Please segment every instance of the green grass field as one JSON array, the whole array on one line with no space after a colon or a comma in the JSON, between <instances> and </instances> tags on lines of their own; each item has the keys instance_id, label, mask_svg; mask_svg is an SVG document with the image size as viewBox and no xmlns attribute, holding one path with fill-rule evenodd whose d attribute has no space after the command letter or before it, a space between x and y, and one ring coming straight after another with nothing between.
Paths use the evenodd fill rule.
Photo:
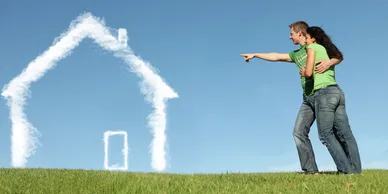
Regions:
<instances>
[{"instance_id":1,"label":"green grass field","mask_svg":"<svg viewBox=\"0 0 388 194\"><path fill-rule=\"evenodd\" d=\"M58 194L67 193L94 194L105 193L109 194L122 193L150 193L154 194L163 193L271 193L360 193L366 194L371 193L388 193L388 170L364 170L362 174L358 175L339 175L331 174L305 175L291 172L287 173L236 173L214 174L193 174L195 175L181 174L144 173L118 172L83 170L45 169L0 169L0 193L5 194L9 193L16 194L26 193L37 194Z\"/></svg>"}]
</instances>

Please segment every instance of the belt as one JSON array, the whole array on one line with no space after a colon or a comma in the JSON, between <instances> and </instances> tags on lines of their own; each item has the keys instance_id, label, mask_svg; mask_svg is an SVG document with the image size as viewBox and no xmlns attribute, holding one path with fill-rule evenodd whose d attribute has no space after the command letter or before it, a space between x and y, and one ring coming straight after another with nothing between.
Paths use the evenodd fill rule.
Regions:
<instances>
[{"instance_id":1,"label":"belt","mask_svg":"<svg viewBox=\"0 0 388 194\"><path fill-rule=\"evenodd\" d=\"M322 89L324 89L330 87L338 87L338 84L330 84L332 85L328 85L324 87L320 88L316 90L314 90L314 92L318 91Z\"/></svg>"}]
</instances>

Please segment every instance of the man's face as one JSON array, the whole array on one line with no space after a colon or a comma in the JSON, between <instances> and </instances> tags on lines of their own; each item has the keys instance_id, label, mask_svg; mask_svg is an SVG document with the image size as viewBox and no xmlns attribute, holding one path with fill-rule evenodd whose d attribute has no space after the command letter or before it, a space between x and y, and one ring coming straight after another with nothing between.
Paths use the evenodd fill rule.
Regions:
<instances>
[{"instance_id":1,"label":"man's face","mask_svg":"<svg viewBox=\"0 0 388 194\"><path fill-rule=\"evenodd\" d=\"M302 35L300 31L298 33L294 31L294 28L290 28L290 38L293 42L295 45L299 44L301 35Z\"/></svg>"}]
</instances>

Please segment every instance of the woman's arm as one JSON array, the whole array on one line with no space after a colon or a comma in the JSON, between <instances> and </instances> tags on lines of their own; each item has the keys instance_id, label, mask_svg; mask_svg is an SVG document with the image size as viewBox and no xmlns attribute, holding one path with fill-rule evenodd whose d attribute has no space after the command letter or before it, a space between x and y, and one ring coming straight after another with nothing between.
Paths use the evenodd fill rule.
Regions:
<instances>
[{"instance_id":1,"label":"woman's arm","mask_svg":"<svg viewBox=\"0 0 388 194\"><path fill-rule=\"evenodd\" d=\"M309 48L307 50L307 56L305 72L305 77L310 78L313 74L314 67L315 61L315 51L313 49Z\"/></svg>"}]
</instances>

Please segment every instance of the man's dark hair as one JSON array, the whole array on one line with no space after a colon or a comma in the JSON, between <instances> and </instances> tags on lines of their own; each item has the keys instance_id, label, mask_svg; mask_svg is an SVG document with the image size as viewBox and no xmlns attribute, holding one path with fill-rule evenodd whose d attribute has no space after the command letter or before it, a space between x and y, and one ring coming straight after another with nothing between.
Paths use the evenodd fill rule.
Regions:
<instances>
[{"instance_id":1,"label":"man's dark hair","mask_svg":"<svg viewBox=\"0 0 388 194\"><path fill-rule=\"evenodd\" d=\"M304 21L296 21L289 25L290 29L292 28L294 31L298 33L300 31L302 31L303 34L306 33L306 29L309 27L307 23Z\"/></svg>"}]
</instances>

